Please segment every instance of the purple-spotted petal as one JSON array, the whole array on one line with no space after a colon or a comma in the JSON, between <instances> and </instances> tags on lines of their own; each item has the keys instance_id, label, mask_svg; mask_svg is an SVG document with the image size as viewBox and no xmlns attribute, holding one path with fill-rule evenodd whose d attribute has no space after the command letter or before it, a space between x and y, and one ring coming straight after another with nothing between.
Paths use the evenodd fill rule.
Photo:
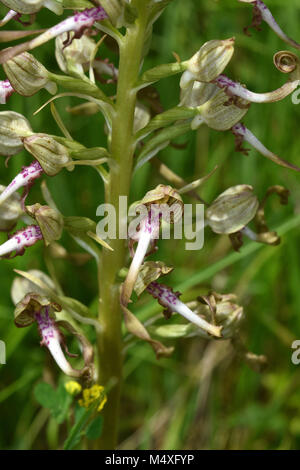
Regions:
<instances>
[{"instance_id":1,"label":"purple-spotted petal","mask_svg":"<svg viewBox=\"0 0 300 470\"><path fill-rule=\"evenodd\" d=\"M14 233L12 237L1 245L0 246L0 257L12 255L11 254L16 251L16 255L23 255L25 248L30 247L43 238L39 225L31 225Z\"/></svg>"},{"instance_id":2,"label":"purple-spotted petal","mask_svg":"<svg viewBox=\"0 0 300 470\"><path fill-rule=\"evenodd\" d=\"M34 182L37 178L41 176L43 172L43 170L38 161L34 161L31 165L22 168L21 172L16 176L0 195L0 204L2 203L20 188L23 187L29 188Z\"/></svg>"}]
</instances>

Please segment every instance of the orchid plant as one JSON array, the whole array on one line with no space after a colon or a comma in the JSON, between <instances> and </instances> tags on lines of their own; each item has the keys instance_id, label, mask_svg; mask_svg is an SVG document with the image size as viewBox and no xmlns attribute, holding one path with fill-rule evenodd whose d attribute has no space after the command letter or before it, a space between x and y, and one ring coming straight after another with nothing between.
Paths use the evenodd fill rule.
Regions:
<instances>
[{"instance_id":1,"label":"orchid plant","mask_svg":"<svg viewBox=\"0 0 300 470\"><path fill-rule=\"evenodd\" d=\"M224 74L225 68L234 57L235 38L212 39L202 45L190 59L182 60L176 55L174 62L144 70L143 63L149 47L154 23L173 0L2 0L8 11L0 23L2 27L17 20L24 25L24 36L31 34L35 38L1 50L0 60L7 78L0 83L0 104L8 103L13 92L27 98L45 88L52 96L44 106L50 104L62 136L33 131L28 117L12 111L0 111L0 153L8 159L26 148L29 161L12 180L0 188L0 227L9 233L8 238L0 247L0 257L5 258L21 255L35 243L62 250L58 243L64 230L96 260L99 278L99 314L96 320L85 305L58 292L51 277L40 271L19 271L12 290L16 327L25 327L36 323L41 336L41 345L47 348L63 374L74 379L66 388L72 395L81 394L80 403L94 413L103 412L104 427L97 448L115 448L118 441L119 414L122 380L122 366L125 347L122 330L124 321L131 342L133 338L148 342L158 358L171 355L174 348L163 344L162 339L194 336L214 340L231 339L237 353L256 369L264 365L266 358L248 353L237 332L245 314L233 295L210 292L186 304L178 298L181 294L159 280L173 270L161 260L149 261L148 256L156 251L159 258L160 231L163 224L174 224L183 213L185 196L200 202L197 189L208 180L212 173L187 183L159 160L159 152L179 136L205 125L220 132L231 131L236 139L236 150L248 154L242 145L247 142L273 163L298 172L300 168L274 154L244 125L244 119L252 103L270 103L284 99L300 85L300 63L297 55L288 51L279 51L274 58L275 67L288 76L286 83L276 90L262 93L252 92L244 85ZM73 171L77 165L89 165L97 171L105 190L105 202L115 208L119 233L128 233L127 242L121 236L105 240L97 232L95 222L85 217L65 217L55 204L44 182L41 187L47 204L24 205L30 188L45 175L54 178L61 171ZM283 205L287 203L288 191L280 186L272 186L260 202L252 186L238 184L223 192L206 207L205 223L214 233L229 236L234 249L240 250L245 236L256 242L274 245L280 242L279 236L268 228L264 211L267 198L275 192ZM108 148L96 147L89 148L73 139L56 110L54 101L66 96L79 98L84 102L72 110L76 114L88 115L103 113ZM129 197L133 174L149 162L159 170L162 179L168 182L151 189L134 206L145 209L135 234L130 234L127 225L119 215L119 197ZM157 82L176 74L180 77L178 84L178 104L173 109L154 111L140 98ZM155 321L148 329L131 310L130 305L137 296L144 295L156 299L164 309L166 325L155 328ZM263 20L289 46L300 49L300 45L285 34L263 1L238 0L253 6L254 16L252 26L258 29ZM60 73L49 72L30 52L55 39L55 55ZM42 8L48 8L57 17L55 26L43 31L26 31L27 27ZM62 328L78 340L84 363L78 368L70 363ZM118 61L111 63L96 56L103 42L111 43L118 52ZM97 340L92 344L81 329L85 323L94 328ZM115 88L114 96L106 96L101 83L111 83ZM163 210L165 206L173 209L174 217L166 221ZM173 313L181 315L175 321L167 322ZM14 232L14 227L19 222L24 225Z\"/></svg>"}]
</instances>

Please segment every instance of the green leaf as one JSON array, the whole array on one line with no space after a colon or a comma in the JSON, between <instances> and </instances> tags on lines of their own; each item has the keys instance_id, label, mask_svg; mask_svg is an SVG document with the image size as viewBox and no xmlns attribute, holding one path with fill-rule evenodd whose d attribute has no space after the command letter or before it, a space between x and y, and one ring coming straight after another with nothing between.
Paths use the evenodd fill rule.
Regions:
<instances>
[{"instance_id":1,"label":"green leaf","mask_svg":"<svg viewBox=\"0 0 300 470\"><path fill-rule=\"evenodd\" d=\"M88 426L86 432L86 437L89 439L94 440L92 439L97 439L101 436L103 427L103 417L101 416L97 416Z\"/></svg>"},{"instance_id":2,"label":"green leaf","mask_svg":"<svg viewBox=\"0 0 300 470\"><path fill-rule=\"evenodd\" d=\"M45 408L49 409L53 417L58 423L62 423L66 419L68 412L70 406L72 401L72 398L66 391L62 382L55 391L49 384L43 382L36 385L34 392L35 397L39 404Z\"/></svg>"},{"instance_id":3,"label":"green leaf","mask_svg":"<svg viewBox=\"0 0 300 470\"><path fill-rule=\"evenodd\" d=\"M87 409L81 407L77 407L75 413L75 423L71 429L69 434L64 444L64 450L70 450L74 448L78 444L85 433L84 429L87 424L89 419L94 411L94 407Z\"/></svg>"}]
</instances>

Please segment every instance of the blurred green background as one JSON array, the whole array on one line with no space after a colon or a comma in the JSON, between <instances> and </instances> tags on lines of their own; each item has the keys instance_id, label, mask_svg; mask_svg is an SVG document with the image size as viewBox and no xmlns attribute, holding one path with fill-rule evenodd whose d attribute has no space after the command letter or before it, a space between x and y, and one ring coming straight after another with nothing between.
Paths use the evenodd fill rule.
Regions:
<instances>
[{"instance_id":1,"label":"blurred green background","mask_svg":"<svg viewBox=\"0 0 300 470\"><path fill-rule=\"evenodd\" d=\"M238 359L227 342L211 342L198 339L176 340L174 355L169 359L157 361L149 345L138 342L129 348L125 357L120 440L121 449L298 449L300 445L300 367L291 363L291 342L300 338L300 249L300 233L297 226L283 234L281 245L274 247L262 246L248 254L233 255L227 238L215 235L206 229L204 248L198 252L184 250L184 241L161 241L157 258L177 267L169 278L174 287L181 287L184 299L189 300L212 288L222 293L235 292L245 310L246 318L240 333L249 349L257 354L266 354L270 363L265 372L259 375ZM7 364L0 367L0 449L56 449L64 438L64 429L59 429L46 410L40 408L33 395L34 386L43 379L56 384L59 376L45 349L39 347L39 337L35 327L18 330L13 323L13 306L9 293L15 269L46 269L41 244L37 244L22 257L0 263L0 338L7 344ZM172 51L187 60L206 40L236 37L235 54L226 73L256 92L270 91L280 86L286 79L273 67L272 56L276 51L289 48L264 24L261 32L252 31L252 37L244 36L243 29L251 20L251 7L234 0L174 0L155 25L152 46L143 69L173 60ZM244 183L252 185L261 198L269 185L280 184L292 191L289 206L280 206L276 197L270 199L267 212L269 226L274 229L293 219L300 211L299 175L275 165L252 149L248 157L235 153L233 136L229 133L219 133L205 127L178 140L186 146L180 150L171 147L162 151L158 157L189 182L210 171L218 163L219 169L198 194L209 202L227 187ZM247 126L269 148L282 157L296 164L300 164L299 120L300 109L288 98L281 102L272 104L252 105L244 120ZM77 167L73 173L64 171L54 178L46 178L55 201L64 215L84 215L96 220L96 208L103 200L103 186L97 174L92 168ZM66 295L77 298L95 310L97 291L96 272L93 260L78 268L67 261L54 261L58 278ZM105 145L106 139L101 115L85 118L73 116L66 112L67 107L81 102L67 97L55 102L72 137L88 146ZM50 97L43 91L30 98L12 96L7 106L1 108L21 112L29 119L35 131L61 135L48 107L34 117L33 112ZM300 0L269 0L268 4L282 27L289 36L299 40ZM148 164L136 174L132 184L131 200L136 200L163 180L154 171L152 165ZM178 76L161 82L157 86L164 109L176 106L179 98ZM23 165L30 161L29 155L23 152L11 159L7 168L0 161L0 184L7 184ZM143 319L160 313L162 309L145 295L135 306L135 311ZM51 71L58 72L52 42L33 53ZM57 18L46 9L37 14L35 29L55 24ZM40 187L36 183L26 203L42 202ZM100 49L101 59L107 56L117 64L117 56L104 47ZM67 235L63 241L70 251L81 251ZM5 29L23 29L19 24L12 22ZM1 15L8 11L1 6ZM112 85L107 91L113 94Z\"/></svg>"}]
</instances>

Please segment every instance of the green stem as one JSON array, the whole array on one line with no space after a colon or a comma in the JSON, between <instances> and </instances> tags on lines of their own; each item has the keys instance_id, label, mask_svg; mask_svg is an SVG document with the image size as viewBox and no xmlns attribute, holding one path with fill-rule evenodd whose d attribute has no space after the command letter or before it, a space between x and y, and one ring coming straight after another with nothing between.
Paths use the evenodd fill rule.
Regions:
<instances>
[{"instance_id":1,"label":"green stem","mask_svg":"<svg viewBox=\"0 0 300 470\"><path fill-rule=\"evenodd\" d=\"M96 448L109 449L114 449L117 443L122 373L122 349L121 328L122 318L119 299L119 286L117 282L117 274L125 263L126 247L126 240L117 238L119 226L117 222L117 236L116 240L110 240L110 244L114 251L103 250L99 275L99 286L101 298L99 302L99 320L102 330L98 338L98 347L100 368L99 375L99 382L105 385L115 383L108 394L108 401L104 409L104 427L101 439ZM132 166L135 144L133 133L134 114L136 102L136 92L134 88L138 78L143 56L143 51L147 21L146 11L139 11L139 17L134 25L128 29L120 45L119 75L115 110L112 121L112 128L110 153L116 164L111 166L110 177L106 189L106 202L115 206L117 221L119 220L119 196L129 196L132 171Z\"/></svg>"}]
</instances>

